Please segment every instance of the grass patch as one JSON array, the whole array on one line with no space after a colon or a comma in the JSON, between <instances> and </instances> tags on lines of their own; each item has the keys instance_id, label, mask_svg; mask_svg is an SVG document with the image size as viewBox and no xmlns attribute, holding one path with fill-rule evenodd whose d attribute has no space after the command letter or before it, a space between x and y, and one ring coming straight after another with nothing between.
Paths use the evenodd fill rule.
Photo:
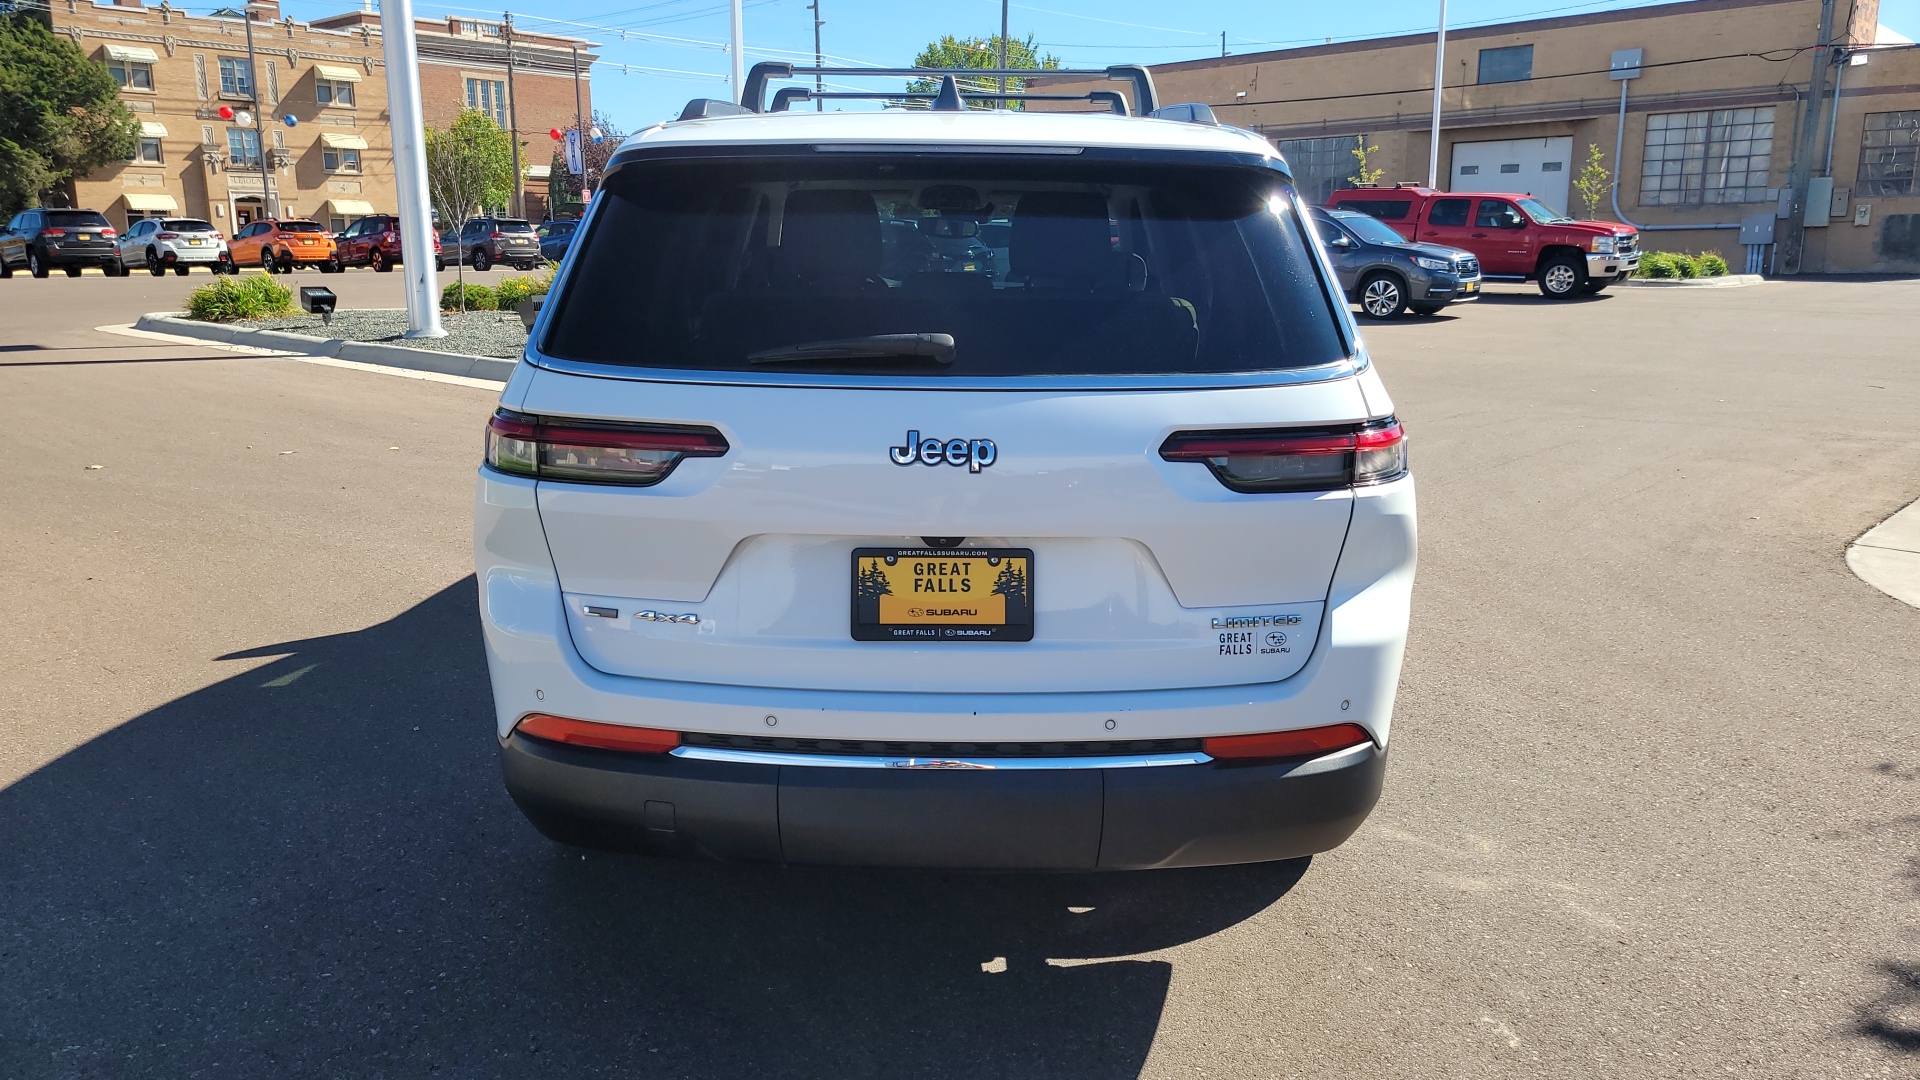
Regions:
<instances>
[{"instance_id":1,"label":"grass patch","mask_svg":"<svg viewBox=\"0 0 1920 1080\"><path fill-rule=\"evenodd\" d=\"M189 297L187 308L189 317L196 320L222 322L270 317L289 313L292 309L293 292L290 288L263 276L227 276L195 289Z\"/></svg>"}]
</instances>

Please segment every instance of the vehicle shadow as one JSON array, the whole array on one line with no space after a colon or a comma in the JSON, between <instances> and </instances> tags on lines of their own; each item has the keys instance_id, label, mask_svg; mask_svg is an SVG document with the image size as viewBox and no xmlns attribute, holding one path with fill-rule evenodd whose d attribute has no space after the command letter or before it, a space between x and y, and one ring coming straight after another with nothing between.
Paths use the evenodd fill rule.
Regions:
<instances>
[{"instance_id":1,"label":"vehicle shadow","mask_svg":"<svg viewBox=\"0 0 1920 1080\"><path fill-rule=\"evenodd\" d=\"M1902 959L1888 959L1876 966L1884 984L1882 992L1876 999L1859 1007L1856 1013L1855 1024L1857 1032L1896 1050L1920 1055L1920 962ZM1920 779L1920 768L1885 761L1875 768L1880 775L1899 781L1910 782ZM1883 825L1881 829L1910 829L1920 826L1920 814L1903 816ZM1920 858L1909 859L1905 874L1920 899Z\"/></svg>"},{"instance_id":2,"label":"vehicle shadow","mask_svg":"<svg viewBox=\"0 0 1920 1080\"><path fill-rule=\"evenodd\" d=\"M190 1075L527 1076L1137 1076L1153 1042L1171 979L1167 960L1129 958L1212 934L1265 910L1302 878L1308 860L1239 868L1105 875L944 874L720 865L579 853L551 845L528 828L501 790L472 579L463 580L387 622L350 633L253 649L232 658L275 656L273 662L159 706L0 790L0 1076Z\"/></svg>"},{"instance_id":3,"label":"vehicle shadow","mask_svg":"<svg viewBox=\"0 0 1920 1080\"><path fill-rule=\"evenodd\" d=\"M1570 306L1607 302L1617 297L1612 287L1599 293L1551 300L1530 286L1524 291L1487 291L1473 304L1497 306L1520 305L1547 305Z\"/></svg>"}]
</instances>

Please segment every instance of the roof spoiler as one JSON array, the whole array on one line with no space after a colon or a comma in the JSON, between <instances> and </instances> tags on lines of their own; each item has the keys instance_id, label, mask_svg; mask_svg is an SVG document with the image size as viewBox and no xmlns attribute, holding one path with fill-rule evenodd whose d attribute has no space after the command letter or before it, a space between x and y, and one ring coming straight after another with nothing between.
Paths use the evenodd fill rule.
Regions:
<instances>
[{"instance_id":1,"label":"roof spoiler","mask_svg":"<svg viewBox=\"0 0 1920 1080\"><path fill-rule=\"evenodd\" d=\"M738 108L746 112L782 111L796 101L838 99L928 101L935 111L958 111L972 101L1086 101L1104 105L1120 115L1128 115L1128 102L1116 91L1095 91L1080 95L966 90L959 80L1053 77L1101 78L1132 83L1131 113L1135 115L1148 115L1158 107L1154 84L1146 66L1120 65L1102 69L878 68L802 67L785 62L755 63L745 80ZM769 106L766 92L770 81L804 77L872 77L941 80L935 92L825 92L784 87ZM681 118L689 119L695 105L691 102ZM726 115L708 110L699 116Z\"/></svg>"}]
</instances>

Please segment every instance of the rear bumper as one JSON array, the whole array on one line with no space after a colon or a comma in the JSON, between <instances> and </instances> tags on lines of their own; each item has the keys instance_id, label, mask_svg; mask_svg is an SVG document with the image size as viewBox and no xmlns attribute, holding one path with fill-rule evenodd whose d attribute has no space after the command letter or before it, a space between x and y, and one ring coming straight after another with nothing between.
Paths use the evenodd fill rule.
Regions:
<instances>
[{"instance_id":1,"label":"rear bumper","mask_svg":"<svg viewBox=\"0 0 1920 1080\"><path fill-rule=\"evenodd\" d=\"M204 246L164 246L157 249L162 260L171 263L208 264L223 262L227 257L227 250L218 247Z\"/></svg>"},{"instance_id":2,"label":"rear bumper","mask_svg":"<svg viewBox=\"0 0 1920 1080\"><path fill-rule=\"evenodd\" d=\"M955 771L794 766L609 752L558 745L514 733L500 743L507 789L532 822L556 837L654 853L766 862L1010 870L1144 869L1273 861L1324 852L1347 840L1370 812L1380 793L1387 755L1371 743L1311 760L1238 764L1213 763L1156 767Z\"/></svg>"}]
</instances>

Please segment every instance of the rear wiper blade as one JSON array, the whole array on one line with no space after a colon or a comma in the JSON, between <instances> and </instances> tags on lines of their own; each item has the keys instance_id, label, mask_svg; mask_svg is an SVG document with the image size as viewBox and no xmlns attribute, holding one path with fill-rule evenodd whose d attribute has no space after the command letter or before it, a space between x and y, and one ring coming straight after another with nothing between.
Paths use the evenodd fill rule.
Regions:
<instances>
[{"instance_id":1,"label":"rear wiper blade","mask_svg":"<svg viewBox=\"0 0 1920 1080\"><path fill-rule=\"evenodd\" d=\"M928 359L941 364L951 364L955 351L955 340L952 335L943 333L921 333L917 334L883 334L805 342L752 353L746 359L752 363L806 362L820 360L885 358Z\"/></svg>"}]
</instances>

